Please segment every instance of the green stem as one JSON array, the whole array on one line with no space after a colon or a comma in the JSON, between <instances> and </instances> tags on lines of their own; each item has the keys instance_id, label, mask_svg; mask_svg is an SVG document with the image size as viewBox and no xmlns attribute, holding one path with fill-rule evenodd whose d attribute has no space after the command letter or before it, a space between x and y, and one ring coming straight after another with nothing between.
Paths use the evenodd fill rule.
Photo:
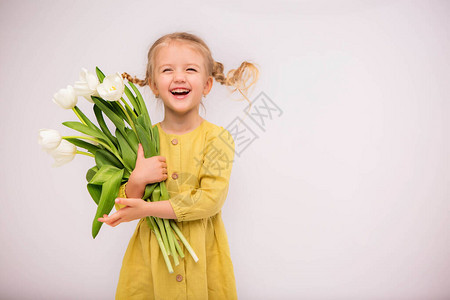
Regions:
<instances>
[{"instance_id":1,"label":"green stem","mask_svg":"<svg viewBox=\"0 0 450 300\"><path fill-rule=\"evenodd\" d=\"M110 147L108 145L95 138L87 136L64 136L61 138L80 138L94 141L106 147ZM107 149L110 150L110 149L111 148Z\"/></svg>"},{"instance_id":2,"label":"green stem","mask_svg":"<svg viewBox=\"0 0 450 300\"><path fill-rule=\"evenodd\" d=\"M105 143L101 141L101 140L86 136L64 136L61 138L78 138L90 140L94 141L102 145L103 146L114 155L115 155L118 160L125 166L125 164L123 160L117 152L112 149ZM127 170L130 171L131 173L131 170Z\"/></svg>"},{"instance_id":3,"label":"green stem","mask_svg":"<svg viewBox=\"0 0 450 300\"><path fill-rule=\"evenodd\" d=\"M196 263L198 260L198 258L194 251L184 236L181 231L173 220L170 223L173 229L178 236L181 240Z\"/></svg>"},{"instance_id":4,"label":"green stem","mask_svg":"<svg viewBox=\"0 0 450 300\"><path fill-rule=\"evenodd\" d=\"M172 232L169 221L168 219L163 219L163 221L165 226L168 242L169 240L169 245L171 253L172 253L175 265L175 266L179 265L179 262L177 252L174 243L174 237L172 234Z\"/></svg>"},{"instance_id":5,"label":"green stem","mask_svg":"<svg viewBox=\"0 0 450 300\"><path fill-rule=\"evenodd\" d=\"M75 109L76 108L72 108L73 111L79 119L84 125L88 126L86 123L81 117Z\"/></svg>"},{"instance_id":6,"label":"green stem","mask_svg":"<svg viewBox=\"0 0 450 300\"><path fill-rule=\"evenodd\" d=\"M163 222L160 218L155 217L156 222L159 227L160 232L163 242L164 245L168 255L171 255L171 249L169 246L168 238L168 234L166 232Z\"/></svg>"},{"instance_id":7,"label":"green stem","mask_svg":"<svg viewBox=\"0 0 450 300\"><path fill-rule=\"evenodd\" d=\"M136 118L138 117L134 111L124 99L123 96L121 99L124 103L126 107L128 107L131 112L133 112L133 114Z\"/></svg>"},{"instance_id":8,"label":"green stem","mask_svg":"<svg viewBox=\"0 0 450 300\"><path fill-rule=\"evenodd\" d=\"M155 234L162 253L167 267L169 272L170 273L174 273L173 268L171 264L163 243L159 230L153 219L153 217L146 217L148 223L153 230Z\"/></svg>"},{"instance_id":9,"label":"green stem","mask_svg":"<svg viewBox=\"0 0 450 300\"><path fill-rule=\"evenodd\" d=\"M137 133L135 126L126 109L118 102L118 104L125 114L128 120L128 122L132 128L136 135L137 136L138 136ZM132 111L133 111L129 106L126 101L122 98L121 99L125 105L126 107L127 105L131 112Z\"/></svg>"},{"instance_id":10,"label":"green stem","mask_svg":"<svg viewBox=\"0 0 450 300\"><path fill-rule=\"evenodd\" d=\"M176 248L176 249L179 254L181 258L184 258L184 254L182 250L181 246L175 236L177 235L173 232L172 228L170 228L171 233L174 238L174 244Z\"/></svg>"},{"instance_id":11,"label":"green stem","mask_svg":"<svg viewBox=\"0 0 450 300\"><path fill-rule=\"evenodd\" d=\"M79 151L77 149L76 154L80 154L92 157L95 157L93 154L85 152Z\"/></svg>"}]
</instances>

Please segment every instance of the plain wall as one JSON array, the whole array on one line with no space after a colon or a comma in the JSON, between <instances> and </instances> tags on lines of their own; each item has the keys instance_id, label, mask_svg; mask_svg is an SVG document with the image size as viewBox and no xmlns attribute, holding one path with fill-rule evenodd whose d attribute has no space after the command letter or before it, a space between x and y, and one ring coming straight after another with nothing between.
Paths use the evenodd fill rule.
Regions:
<instances>
[{"instance_id":1,"label":"plain wall","mask_svg":"<svg viewBox=\"0 0 450 300\"><path fill-rule=\"evenodd\" d=\"M206 111L200 110L202 116L211 122L226 127L239 117L252 130L254 139L235 159L228 198L223 208L223 216L228 236L240 299L450 299L449 141L450 55L449 1L443 1L188 1L46 1L0 1L0 109L1 141L0 299L113 299L123 255L138 221L112 228L104 225L95 241L91 236L91 226L96 207L86 188L85 172L94 164L91 158L79 155L71 163L58 168L51 168L52 158L41 150L37 142L38 131L42 128L58 129L66 136L76 132L60 124L76 118L72 111L59 108L50 100L57 90L77 80L83 66L93 71L97 65L106 73L125 72L144 78L147 52L153 42L165 33L187 31L201 36L210 47L214 58L224 64L226 72L247 59L260 67L260 79L248 98L254 102L253 113L263 114L264 127L259 127L246 112L247 103L216 82L211 93L205 100ZM161 121L164 113L147 87L142 89L154 123ZM267 111L257 96L263 92L279 110ZM93 118L92 105L80 97L79 107Z\"/></svg>"}]
</instances>

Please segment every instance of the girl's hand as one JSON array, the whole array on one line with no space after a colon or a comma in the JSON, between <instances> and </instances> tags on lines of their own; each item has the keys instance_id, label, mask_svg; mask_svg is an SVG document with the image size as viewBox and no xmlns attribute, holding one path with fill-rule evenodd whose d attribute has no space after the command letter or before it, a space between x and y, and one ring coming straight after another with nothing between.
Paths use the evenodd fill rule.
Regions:
<instances>
[{"instance_id":1,"label":"girl's hand","mask_svg":"<svg viewBox=\"0 0 450 300\"><path fill-rule=\"evenodd\" d=\"M143 218L148 216L148 209L150 203L138 198L117 198L115 203L121 204L126 206L121 209L113 214L109 216L104 213L103 218L98 218L98 221L103 222L113 227L114 227L123 222L127 222Z\"/></svg>"},{"instance_id":2,"label":"girl's hand","mask_svg":"<svg viewBox=\"0 0 450 300\"><path fill-rule=\"evenodd\" d=\"M145 185L163 181L167 179L167 169L166 158L162 156L154 156L149 158L145 158L143 148L141 144L139 143L136 163L135 168L130 175L129 180L139 183L141 185L145 186Z\"/></svg>"}]
</instances>

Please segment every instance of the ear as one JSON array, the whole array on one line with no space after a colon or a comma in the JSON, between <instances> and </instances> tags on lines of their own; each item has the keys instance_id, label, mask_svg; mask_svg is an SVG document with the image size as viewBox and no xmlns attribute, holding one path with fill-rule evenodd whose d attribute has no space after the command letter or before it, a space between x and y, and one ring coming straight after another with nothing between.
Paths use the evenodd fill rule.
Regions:
<instances>
[{"instance_id":1,"label":"ear","mask_svg":"<svg viewBox=\"0 0 450 300\"><path fill-rule=\"evenodd\" d=\"M213 77L211 76L209 76L206 81L206 82L204 86L203 94L206 95L209 93L213 85Z\"/></svg>"},{"instance_id":2,"label":"ear","mask_svg":"<svg viewBox=\"0 0 450 300\"><path fill-rule=\"evenodd\" d=\"M154 94L154 95L158 95L159 93L157 88L155 84L154 86L152 83L152 79L150 78L149 77L148 84L149 86Z\"/></svg>"}]
</instances>

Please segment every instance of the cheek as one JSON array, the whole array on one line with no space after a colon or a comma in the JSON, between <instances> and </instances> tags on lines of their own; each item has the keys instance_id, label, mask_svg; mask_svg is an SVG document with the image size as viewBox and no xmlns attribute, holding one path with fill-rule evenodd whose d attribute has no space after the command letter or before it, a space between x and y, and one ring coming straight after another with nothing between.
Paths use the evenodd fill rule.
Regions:
<instances>
[{"instance_id":1,"label":"cheek","mask_svg":"<svg viewBox=\"0 0 450 300\"><path fill-rule=\"evenodd\" d=\"M195 86L200 87L203 89L205 87L206 83L206 79L201 76L196 76L194 79L193 77L191 83L195 84Z\"/></svg>"},{"instance_id":2,"label":"cheek","mask_svg":"<svg viewBox=\"0 0 450 300\"><path fill-rule=\"evenodd\" d=\"M157 83L157 87L160 88L168 86L170 82L170 79L166 77L160 77L156 83Z\"/></svg>"}]
</instances>

